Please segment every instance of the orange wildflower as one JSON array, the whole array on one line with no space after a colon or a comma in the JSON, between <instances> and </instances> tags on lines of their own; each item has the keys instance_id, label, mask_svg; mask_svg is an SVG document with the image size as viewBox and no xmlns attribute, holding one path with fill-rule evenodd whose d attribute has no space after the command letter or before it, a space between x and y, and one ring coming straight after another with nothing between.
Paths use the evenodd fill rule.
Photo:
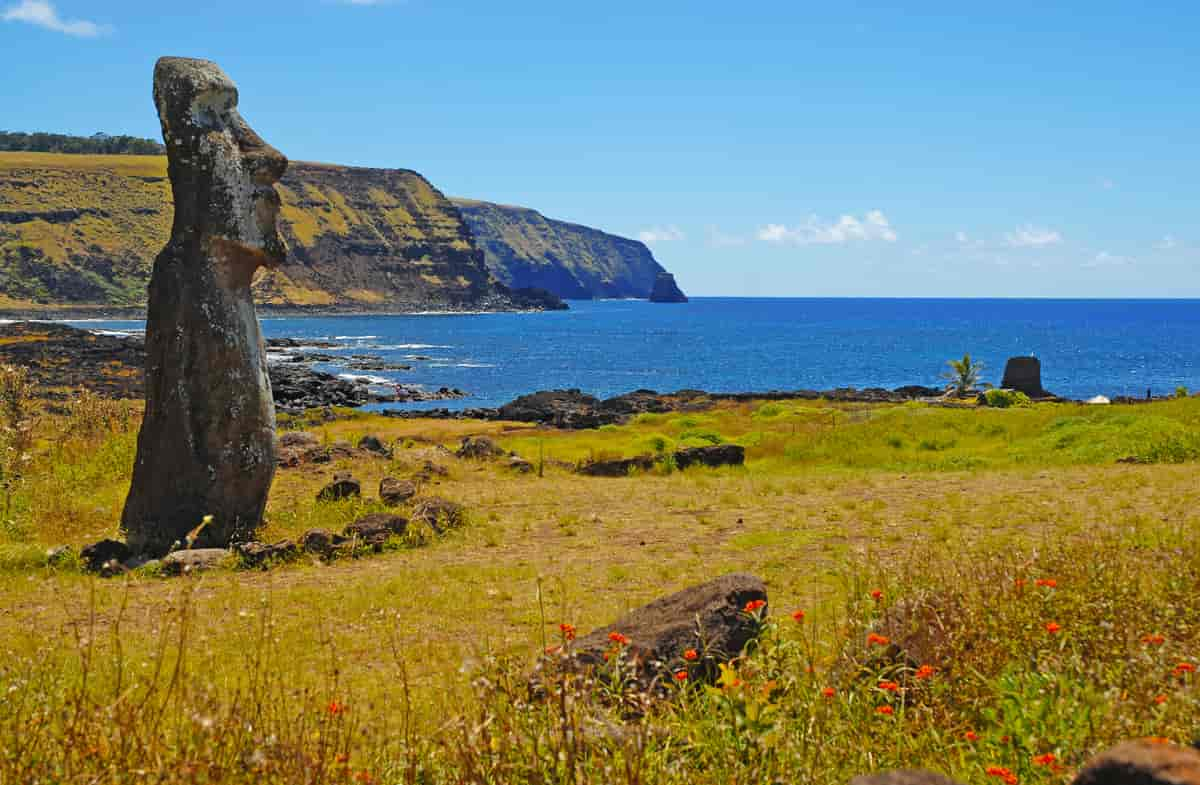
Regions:
<instances>
[{"instance_id":1,"label":"orange wildflower","mask_svg":"<svg viewBox=\"0 0 1200 785\"><path fill-rule=\"evenodd\" d=\"M822 696L826 698L830 698L834 697L835 693L834 688L830 687L825 687L821 692Z\"/></svg>"},{"instance_id":2,"label":"orange wildflower","mask_svg":"<svg viewBox=\"0 0 1200 785\"><path fill-rule=\"evenodd\" d=\"M804 621L805 615L805 611L799 609L794 611L791 615L791 617L795 622L800 623Z\"/></svg>"},{"instance_id":3,"label":"orange wildflower","mask_svg":"<svg viewBox=\"0 0 1200 785\"><path fill-rule=\"evenodd\" d=\"M995 766L988 766L985 772L990 776L1001 778L1007 785L1016 785L1018 778L1012 771L1005 767Z\"/></svg>"},{"instance_id":4,"label":"orange wildflower","mask_svg":"<svg viewBox=\"0 0 1200 785\"><path fill-rule=\"evenodd\" d=\"M1055 755L1051 753L1047 753L1043 755L1033 757L1032 761L1034 765L1043 766L1051 766L1057 759Z\"/></svg>"},{"instance_id":5,"label":"orange wildflower","mask_svg":"<svg viewBox=\"0 0 1200 785\"><path fill-rule=\"evenodd\" d=\"M1172 740L1166 737L1157 736L1144 738L1148 743L1157 744L1171 744Z\"/></svg>"},{"instance_id":6,"label":"orange wildflower","mask_svg":"<svg viewBox=\"0 0 1200 785\"><path fill-rule=\"evenodd\" d=\"M1018 578L1014 580L1014 586L1019 590L1023 589L1027 582L1025 579Z\"/></svg>"},{"instance_id":7,"label":"orange wildflower","mask_svg":"<svg viewBox=\"0 0 1200 785\"><path fill-rule=\"evenodd\" d=\"M889 705L885 705L877 707L876 711L878 714L890 716L894 714L894 709Z\"/></svg>"},{"instance_id":8,"label":"orange wildflower","mask_svg":"<svg viewBox=\"0 0 1200 785\"><path fill-rule=\"evenodd\" d=\"M870 633L866 638L868 645L876 645L885 646L889 644L890 642L889 638L875 633Z\"/></svg>"},{"instance_id":9,"label":"orange wildflower","mask_svg":"<svg viewBox=\"0 0 1200 785\"><path fill-rule=\"evenodd\" d=\"M1186 673L1192 673L1196 671L1195 665L1187 662L1181 662L1173 669L1173 675L1180 676Z\"/></svg>"},{"instance_id":10,"label":"orange wildflower","mask_svg":"<svg viewBox=\"0 0 1200 785\"><path fill-rule=\"evenodd\" d=\"M1039 579L1035 580L1035 586L1041 587L1056 588L1057 584L1056 579Z\"/></svg>"},{"instance_id":11,"label":"orange wildflower","mask_svg":"<svg viewBox=\"0 0 1200 785\"><path fill-rule=\"evenodd\" d=\"M891 681L881 681L878 685L879 689L891 692L896 692L900 689L898 683Z\"/></svg>"},{"instance_id":12,"label":"orange wildflower","mask_svg":"<svg viewBox=\"0 0 1200 785\"><path fill-rule=\"evenodd\" d=\"M1168 695L1158 695L1152 700L1156 705L1160 705L1168 701Z\"/></svg>"},{"instance_id":13,"label":"orange wildflower","mask_svg":"<svg viewBox=\"0 0 1200 785\"><path fill-rule=\"evenodd\" d=\"M883 592L879 589L875 589L870 592L871 598L877 602L881 600L883 596Z\"/></svg>"},{"instance_id":14,"label":"orange wildflower","mask_svg":"<svg viewBox=\"0 0 1200 785\"><path fill-rule=\"evenodd\" d=\"M357 772L354 776L354 780L365 785L370 785L376 781L374 777L367 770Z\"/></svg>"},{"instance_id":15,"label":"orange wildflower","mask_svg":"<svg viewBox=\"0 0 1200 785\"><path fill-rule=\"evenodd\" d=\"M563 648L561 645L552 645L545 648L545 654L549 655L553 655L562 652Z\"/></svg>"},{"instance_id":16,"label":"orange wildflower","mask_svg":"<svg viewBox=\"0 0 1200 785\"><path fill-rule=\"evenodd\" d=\"M1061 625L1054 621L1050 621L1044 625L1047 632L1051 634L1057 634L1061 629Z\"/></svg>"},{"instance_id":17,"label":"orange wildflower","mask_svg":"<svg viewBox=\"0 0 1200 785\"><path fill-rule=\"evenodd\" d=\"M576 630L575 626L567 623L563 623L559 625L560 632L566 641L571 641L575 639L576 635Z\"/></svg>"},{"instance_id":18,"label":"orange wildflower","mask_svg":"<svg viewBox=\"0 0 1200 785\"><path fill-rule=\"evenodd\" d=\"M336 716L344 713L349 709L346 705L335 700L333 700L327 705L326 710L329 715Z\"/></svg>"},{"instance_id":19,"label":"orange wildflower","mask_svg":"<svg viewBox=\"0 0 1200 785\"><path fill-rule=\"evenodd\" d=\"M920 666L914 674L916 679L926 679L932 677L935 671L935 667L925 664Z\"/></svg>"},{"instance_id":20,"label":"orange wildflower","mask_svg":"<svg viewBox=\"0 0 1200 785\"><path fill-rule=\"evenodd\" d=\"M744 608L744 612L751 614L754 613L766 605L766 601L761 599L755 599L757 600L752 600L747 603Z\"/></svg>"},{"instance_id":21,"label":"orange wildflower","mask_svg":"<svg viewBox=\"0 0 1200 785\"><path fill-rule=\"evenodd\" d=\"M629 639L624 635L619 632L609 632L608 636L609 640L621 646L628 645Z\"/></svg>"},{"instance_id":22,"label":"orange wildflower","mask_svg":"<svg viewBox=\"0 0 1200 785\"><path fill-rule=\"evenodd\" d=\"M1161 645L1165 642L1165 637L1159 634L1145 634L1140 641L1146 644Z\"/></svg>"},{"instance_id":23,"label":"orange wildflower","mask_svg":"<svg viewBox=\"0 0 1200 785\"><path fill-rule=\"evenodd\" d=\"M685 660L690 661L694 661L699 658L698 652L694 649L689 649L684 652L683 656Z\"/></svg>"},{"instance_id":24,"label":"orange wildflower","mask_svg":"<svg viewBox=\"0 0 1200 785\"><path fill-rule=\"evenodd\" d=\"M685 670L681 670L674 673L674 678L678 681L682 682L688 680L688 672Z\"/></svg>"},{"instance_id":25,"label":"orange wildflower","mask_svg":"<svg viewBox=\"0 0 1200 785\"><path fill-rule=\"evenodd\" d=\"M978 741L980 737L975 731L969 730L964 734L964 738L968 741L973 742Z\"/></svg>"}]
</instances>

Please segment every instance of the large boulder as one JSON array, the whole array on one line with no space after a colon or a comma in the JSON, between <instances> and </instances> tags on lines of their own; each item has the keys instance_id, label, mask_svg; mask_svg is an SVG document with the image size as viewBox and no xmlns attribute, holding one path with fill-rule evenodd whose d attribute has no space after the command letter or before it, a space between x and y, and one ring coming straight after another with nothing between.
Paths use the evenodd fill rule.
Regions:
<instances>
[{"instance_id":1,"label":"large boulder","mask_svg":"<svg viewBox=\"0 0 1200 785\"><path fill-rule=\"evenodd\" d=\"M745 448L739 445L727 444L680 449L674 453L675 464L678 469L684 469L696 464L712 467L743 465L745 460Z\"/></svg>"},{"instance_id":2,"label":"large boulder","mask_svg":"<svg viewBox=\"0 0 1200 785\"><path fill-rule=\"evenodd\" d=\"M87 571L100 572L105 565L111 562L121 563L129 559L132 554L130 548L123 542L112 539L105 539L80 549L80 559Z\"/></svg>"},{"instance_id":3,"label":"large boulder","mask_svg":"<svg viewBox=\"0 0 1200 785\"><path fill-rule=\"evenodd\" d=\"M620 414L613 412L603 413L599 411L600 400L577 389L542 391L522 396L498 409L499 419L546 424L565 429L584 429L617 422Z\"/></svg>"},{"instance_id":4,"label":"large boulder","mask_svg":"<svg viewBox=\"0 0 1200 785\"><path fill-rule=\"evenodd\" d=\"M1024 393L1034 399L1040 398L1053 397L1052 393L1047 392L1042 386L1040 362L1038 358L1030 356L1008 358L1006 363L1000 388L1014 390Z\"/></svg>"},{"instance_id":5,"label":"large boulder","mask_svg":"<svg viewBox=\"0 0 1200 785\"><path fill-rule=\"evenodd\" d=\"M1124 742L1091 759L1079 773L1074 781L1074 785L1200 785L1200 751L1191 747L1186 747L1163 741L1150 739Z\"/></svg>"},{"instance_id":6,"label":"large boulder","mask_svg":"<svg viewBox=\"0 0 1200 785\"><path fill-rule=\"evenodd\" d=\"M343 532L344 536L365 545L371 546L378 550L393 536L403 535L407 527L408 521L404 517L388 513L372 513L358 519L346 527Z\"/></svg>"},{"instance_id":7,"label":"large boulder","mask_svg":"<svg viewBox=\"0 0 1200 785\"><path fill-rule=\"evenodd\" d=\"M492 439L486 436L467 436L462 439L461 444L455 455L461 459L484 460L500 457L506 454Z\"/></svg>"},{"instance_id":8,"label":"large boulder","mask_svg":"<svg viewBox=\"0 0 1200 785\"><path fill-rule=\"evenodd\" d=\"M415 496L417 492L417 488L414 482L390 477L385 477L380 481L379 490L380 499L385 505L394 506L401 504Z\"/></svg>"},{"instance_id":9,"label":"large boulder","mask_svg":"<svg viewBox=\"0 0 1200 785\"><path fill-rule=\"evenodd\" d=\"M589 476L604 477L625 477L634 471L647 471L654 467L656 460L653 456L645 454L627 458L592 461L581 465L577 468L577 473Z\"/></svg>"},{"instance_id":10,"label":"large boulder","mask_svg":"<svg viewBox=\"0 0 1200 785\"><path fill-rule=\"evenodd\" d=\"M686 669L692 682L712 682L718 674L718 665L739 655L747 643L757 635L760 623L747 609L753 603L763 603L758 615L765 615L767 595L763 581L752 575L734 572L656 600L631 612L610 625L596 630L576 640L570 650L574 663L591 668L603 668L614 653L616 635L627 641L619 650L632 668L632 678L644 689L660 688L670 681L673 674ZM699 657L690 661L683 657L688 650L695 650Z\"/></svg>"},{"instance_id":11,"label":"large boulder","mask_svg":"<svg viewBox=\"0 0 1200 785\"><path fill-rule=\"evenodd\" d=\"M281 199L274 186L286 169L288 160L251 129L238 113L238 89L220 67L210 61L167 57L156 62L153 91L167 153L174 208L172 236L155 261L149 286L146 328L145 407L131 485L121 520L132 551L162 554L211 516L194 545L221 546L252 539L260 525L276 466L275 413L269 381L266 352L249 287L258 268L283 263L286 250L276 225Z\"/></svg>"},{"instance_id":12,"label":"large boulder","mask_svg":"<svg viewBox=\"0 0 1200 785\"><path fill-rule=\"evenodd\" d=\"M348 473L339 473L334 476L333 481L324 486L318 493L316 497L317 501L339 501L351 498L357 498L361 496L361 482L354 478Z\"/></svg>"}]
</instances>

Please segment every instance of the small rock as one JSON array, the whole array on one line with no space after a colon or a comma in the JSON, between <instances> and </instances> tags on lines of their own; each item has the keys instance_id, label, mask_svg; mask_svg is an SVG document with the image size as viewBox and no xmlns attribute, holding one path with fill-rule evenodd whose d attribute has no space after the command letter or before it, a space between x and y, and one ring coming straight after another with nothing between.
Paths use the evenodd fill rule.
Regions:
<instances>
[{"instance_id":1,"label":"small rock","mask_svg":"<svg viewBox=\"0 0 1200 785\"><path fill-rule=\"evenodd\" d=\"M509 458L508 467L516 472L524 474L533 472L535 468L533 464L517 455L514 455Z\"/></svg>"},{"instance_id":2,"label":"small rock","mask_svg":"<svg viewBox=\"0 0 1200 785\"><path fill-rule=\"evenodd\" d=\"M1079 773L1074 781L1074 785L1200 785L1200 751L1168 742L1159 743L1155 740L1144 739L1122 743L1091 759Z\"/></svg>"},{"instance_id":3,"label":"small rock","mask_svg":"<svg viewBox=\"0 0 1200 785\"><path fill-rule=\"evenodd\" d=\"M347 474L340 473L335 475L334 481L322 488L318 493L316 497L318 501L338 501L350 498L356 498L361 496L361 483Z\"/></svg>"},{"instance_id":4,"label":"small rock","mask_svg":"<svg viewBox=\"0 0 1200 785\"><path fill-rule=\"evenodd\" d=\"M359 450L375 454L384 457L391 457L392 451L384 442L374 435L366 435L361 438L357 445Z\"/></svg>"},{"instance_id":5,"label":"small rock","mask_svg":"<svg viewBox=\"0 0 1200 785\"><path fill-rule=\"evenodd\" d=\"M896 770L873 774L857 776L850 781L850 785L960 785L957 782L939 774L922 770Z\"/></svg>"},{"instance_id":6,"label":"small rock","mask_svg":"<svg viewBox=\"0 0 1200 785\"><path fill-rule=\"evenodd\" d=\"M416 485L412 482L389 477L385 477L380 481L379 492L380 499L388 506L396 506L414 497L417 492Z\"/></svg>"},{"instance_id":7,"label":"small rock","mask_svg":"<svg viewBox=\"0 0 1200 785\"><path fill-rule=\"evenodd\" d=\"M739 445L727 444L688 448L679 450L674 453L676 467L681 470L693 465L698 464L710 467L728 466L739 466L744 464L745 458L745 448Z\"/></svg>"},{"instance_id":8,"label":"small rock","mask_svg":"<svg viewBox=\"0 0 1200 785\"><path fill-rule=\"evenodd\" d=\"M444 533L447 529L455 528L465 523L465 509L461 504L437 497L426 497L415 502L413 508L413 520L425 523L438 534Z\"/></svg>"},{"instance_id":9,"label":"small rock","mask_svg":"<svg viewBox=\"0 0 1200 785\"><path fill-rule=\"evenodd\" d=\"M295 541L286 539L270 544L255 542L240 543L234 546L235 551L247 566L267 566L274 562L286 561L294 557L298 552L298 547Z\"/></svg>"},{"instance_id":10,"label":"small rock","mask_svg":"<svg viewBox=\"0 0 1200 785\"><path fill-rule=\"evenodd\" d=\"M490 438L486 436L468 436L463 438L460 446L455 455L461 459L486 460L502 456L506 453Z\"/></svg>"},{"instance_id":11,"label":"small rock","mask_svg":"<svg viewBox=\"0 0 1200 785\"><path fill-rule=\"evenodd\" d=\"M90 571L97 572L101 570L104 565L112 561L120 563L129 559L132 554L128 546L123 542L111 539L105 539L83 548L80 553L80 557L85 567Z\"/></svg>"},{"instance_id":12,"label":"small rock","mask_svg":"<svg viewBox=\"0 0 1200 785\"><path fill-rule=\"evenodd\" d=\"M175 575L209 570L219 566L231 556L230 550L218 548L200 548L202 549L181 550L168 553L161 561L162 572L167 575Z\"/></svg>"},{"instance_id":13,"label":"small rock","mask_svg":"<svg viewBox=\"0 0 1200 785\"><path fill-rule=\"evenodd\" d=\"M52 565L57 565L69 561L73 554L73 549L69 545L64 545L48 549L46 555L47 564Z\"/></svg>"},{"instance_id":14,"label":"small rock","mask_svg":"<svg viewBox=\"0 0 1200 785\"><path fill-rule=\"evenodd\" d=\"M379 550L390 537L401 535L405 532L408 522L403 516L386 513L374 513L361 517L346 527L343 533L345 537L358 540L360 543L372 546Z\"/></svg>"},{"instance_id":15,"label":"small rock","mask_svg":"<svg viewBox=\"0 0 1200 785\"><path fill-rule=\"evenodd\" d=\"M346 538L323 529L313 529L304 533L299 540L299 546L304 552L328 558L333 553L335 548L346 542Z\"/></svg>"},{"instance_id":16,"label":"small rock","mask_svg":"<svg viewBox=\"0 0 1200 785\"><path fill-rule=\"evenodd\" d=\"M647 454L630 458L596 461L590 462L582 465L577 469L577 473L588 476L607 477L625 477L635 470L647 471L653 468L655 463L655 458Z\"/></svg>"}]
</instances>

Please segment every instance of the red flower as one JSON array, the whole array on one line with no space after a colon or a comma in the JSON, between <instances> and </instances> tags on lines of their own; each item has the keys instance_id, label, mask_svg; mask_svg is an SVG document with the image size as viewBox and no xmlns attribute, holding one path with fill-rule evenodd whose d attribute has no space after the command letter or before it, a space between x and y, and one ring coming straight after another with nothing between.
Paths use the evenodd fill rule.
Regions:
<instances>
[{"instance_id":1,"label":"red flower","mask_svg":"<svg viewBox=\"0 0 1200 785\"><path fill-rule=\"evenodd\" d=\"M898 683L891 681L881 681L878 685L879 689L891 692L896 692L900 689Z\"/></svg>"},{"instance_id":2,"label":"red flower","mask_svg":"<svg viewBox=\"0 0 1200 785\"><path fill-rule=\"evenodd\" d=\"M1141 639L1142 642L1146 644L1161 645L1165 642L1165 637L1159 634L1146 634Z\"/></svg>"},{"instance_id":3,"label":"red flower","mask_svg":"<svg viewBox=\"0 0 1200 785\"><path fill-rule=\"evenodd\" d=\"M1034 757L1033 757L1032 761L1034 765L1043 766L1049 766L1054 763L1057 759L1055 755L1051 753L1046 753L1046 754Z\"/></svg>"},{"instance_id":4,"label":"red flower","mask_svg":"<svg viewBox=\"0 0 1200 785\"><path fill-rule=\"evenodd\" d=\"M1056 588L1057 584L1056 579L1038 579L1034 582L1036 586L1041 587Z\"/></svg>"},{"instance_id":5,"label":"red flower","mask_svg":"<svg viewBox=\"0 0 1200 785\"><path fill-rule=\"evenodd\" d=\"M608 636L609 640L621 646L628 645L630 640L623 634L614 631L609 633Z\"/></svg>"},{"instance_id":6,"label":"red flower","mask_svg":"<svg viewBox=\"0 0 1200 785\"><path fill-rule=\"evenodd\" d=\"M1018 578L1014 580L1014 586L1019 590L1023 589L1027 582L1025 579Z\"/></svg>"},{"instance_id":7,"label":"red flower","mask_svg":"<svg viewBox=\"0 0 1200 785\"><path fill-rule=\"evenodd\" d=\"M567 623L563 623L558 626L563 637L567 641L571 641L575 639L576 635L576 630L575 626Z\"/></svg>"},{"instance_id":8,"label":"red flower","mask_svg":"<svg viewBox=\"0 0 1200 785\"><path fill-rule=\"evenodd\" d=\"M1007 768L998 766L991 766L986 769L986 773L990 776L1001 778L1007 785L1016 785L1018 779L1016 775Z\"/></svg>"},{"instance_id":9,"label":"red flower","mask_svg":"<svg viewBox=\"0 0 1200 785\"><path fill-rule=\"evenodd\" d=\"M805 611L797 609L790 615L795 622L800 623L804 621L805 615Z\"/></svg>"},{"instance_id":10,"label":"red flower","mask_svg":"<svg viewBox=\"0 0 1200 785\"><path fill-rule=\"evenodd\" d=\"M883 592L879 589L875 589L870 592L871 598L877 602L881 600L883 596Z\"/></svg>"},{"instance_id":11,"label":"red flower","mask_svg":"<svg viewBox=\"0 0 1200 785\"><path fill-rule=\"evenodd\" d=\"M1196 671L1195 665L1187 662L1181 662L1173 670L1174 675L1180 676L1186 673L1192 673Z\"/></svg>"},{"instance_id":12,"label":"red flower","mask_svg":"<svg viewBox=\"0 0 1200 785\"><path fill-rule=\"evenodd\" d=\"M894 708L888 705L884 705L879 707L875 710L878 714L890 716L894 714Z\"/></svg>"},{"instance_id":13,"label":"red flower","mask_svg":"<svg viewBox=\"0 0 1200 785\"><path fill-rule=\"evenodd\" d=\"M560 653L564 648L560 645L555 645L546 647L545 654L552 655Z\"/></svg>"},{"instance_id":14,"label":"red flower","mask_svg":"<svg viewBox=\"0 0 1200 785\"><path fill-rule=\"evenodd\" d=\"M695 649L689 649L684 652L683 656L685 660L689 661L693 661L697 659L699 655Z\"/></svg>"},{"instance_id":15,"label":"red flower","mask_svg":"<svg viewBox=\"0 0 1200 785\"><path fill-rule=\"evenodd\" d=\"M874 633L870 633L866 638L868 645L876 645L885 646L891 642L887 637Z\"/></svg>"},{"instance_id":16,"label":"red flower","mask_svg":"<svg viewBox=\"0 0 1200 785\"><path fill-rule=\"evenodd\" d=\"M344 713L349 709L346 705L335 700L331 700L326 709L327 713L333 716L336 716Z\"/></svg>"},{"instance_id":17,"label":"red flower","mask_svg":"<svg viewBox=\"0 0 1200 785\"><path fill-rule=\"evenodd\" d=\"M682 682L688 680L688 672L685 670L681 670L674 673L674 678L678 681Z\"/></svg>"},{"instance_id":18,"label":"red flower","mask_svg":"<svg viewBox=\"0 0 1200 785\"><path fill-rule=\"evenodd\" d=\"M821 692L822 696L826 698L830 698L834 697L835 693L834 688L830 687L825 687Z\"/></svg>"},{"instance_id":19,"label":"red flower","mask_svg":"<svg viewBox=\"0 0 1200 785\"><path fill-rule=\"evenodd\" d=\"M354 780L365 785L370 785L375 782L374 778L367 770L357 772L354 776Z\"/></svg>"},{"instance_id":20,"label":"red flower","mask_svg":"<svg viewBox=\"0 0 1200 785\"><path fill-rule=\"evenodd\" d=\"M935 668L927 664L920 666L914 674L916 679L926 679L932 677L935 672Z\"/></svg>"},{"instance_id":21,"label":"red flower","mask_svg":"<svg viewBox=\"0 0 1200 785\"><path fill-rule=\"evenodd\" d=\"M1168 695L1158 695L1152 700L1156 705L1160 705L1168 701Z\"/></svg>"},{"instance_id":22,"label":"red flower","mask_svg":"<svg viewBox=\"0 0 1200 785\"><path fill-rule=\"evenodd\" d=\"M1058 633L1061 629L1061 625L1054 621L1050 621L1045 624L1045 629L1048 633L1053 634Z\"/></svg>"},{"instance_id":23,"label":"red flower","mask_svg":"<svg viewBox=\"0 0 1200 785\"><path fill-rule=\"evenodd\" d=\"M752 600L747 603L744 608L745 613L752 614L762 608L766 605L766 601L761 599L755 599L757 600Z\"/></svg>"},{"instance_id":24,"label":"red flower","mask_svg":"<svg viewBox=\"0 0 1200 785\"><path fill-rule=\"evenodd\" d=\"M964 734L964 738L968 741L973 742L978 741L980 737L975 731L969 730Z\"/></svg>"}]
</instances>

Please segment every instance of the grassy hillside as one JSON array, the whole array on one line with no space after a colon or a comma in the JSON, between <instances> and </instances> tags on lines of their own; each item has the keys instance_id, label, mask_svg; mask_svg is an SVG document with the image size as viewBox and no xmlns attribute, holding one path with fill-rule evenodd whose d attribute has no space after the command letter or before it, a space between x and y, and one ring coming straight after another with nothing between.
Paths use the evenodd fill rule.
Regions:
<instances>
[{"instance_id":1,"label":"grassy hillside","mask_svg":"<svg viewBox=\"0 0 1200 785\"><path fill-rule=\"evenodd\" d=\"M457 209L418 173L405 170L363 169L293 162L279 187L283 201L282 228L291 248L287 266L261 274L255 285L260 301L267 306L359 310L396 310L471 307L506 307L509 301L486 270L483 259ZM170 188L164 157L0 153L0 308L143 304L152 261L169 237L172 217Z\"/></svg>"},{"instance_id":2,"label":"grassy hillside","mask_svg":"<svg viewBox=\"0 0 1200 785\"><path fill-rule=\"evenodd\" d=\"M709 411L650 416L595 431L565 432L500 423L392 419L371 415L311 426L325 444L373 434L396 448L392 459L359 457L280 470L270 496L266 541L320 526L335 530L380 506L373 493L381 476L406 477L432 459L449 472L423 491L466 504L470 521L445 539L397 541L380 555L323 562L306 558L271 571L231 570L166 581L149 570L101 581L47 562L46 547L112 535L134 457L136 408L86 398L65 402L71 414L39 420L28 468L0 500L0 696L0 782L455 783L481 782L800 783L843 785L856 774L894 767L930 767L971 785L1001 783L988 768L1005 767L1024 785L1063 783L1096 751L1134 735L1186 743L1200 732L1200 684L1194 671L1200 645L1197 450L1200 399L1095 408L1050 403L1019 410L829 404L807 401L724 403ZM678 699L640 714L605 692L552 683L552 701L531 700L524 675L537 654L562 641L560 622L588 631L657 596L735 569L763 577L771 600L760 646L732 663L719 689L678 687ZM571 473L571 460L716 440L746 444L747 466L593 478ZM459 461L440 449L474 432L546 464L544 473L516 474L500 462ZM333 503L313 500L334 471L350 471L363 481L363 499ZM905 657L867 642L868 631L889 635ZM897 619L926 620L914 635Z\"/></svg>"},{"instance_id":3,"label":"grassy hillside","mask_svg":"<svg viewBox=\"0 0 1200 785\"><path fill-rule=\"evenodd\" d=\"M643 243L583 226L550 219L531 209L457 198L454 202L462 212L484 253L489 271L512 287L540 287L566 298L585 299L608 297L649 298L657 275L664 270Z\"/></svg>"}]
</instances>

